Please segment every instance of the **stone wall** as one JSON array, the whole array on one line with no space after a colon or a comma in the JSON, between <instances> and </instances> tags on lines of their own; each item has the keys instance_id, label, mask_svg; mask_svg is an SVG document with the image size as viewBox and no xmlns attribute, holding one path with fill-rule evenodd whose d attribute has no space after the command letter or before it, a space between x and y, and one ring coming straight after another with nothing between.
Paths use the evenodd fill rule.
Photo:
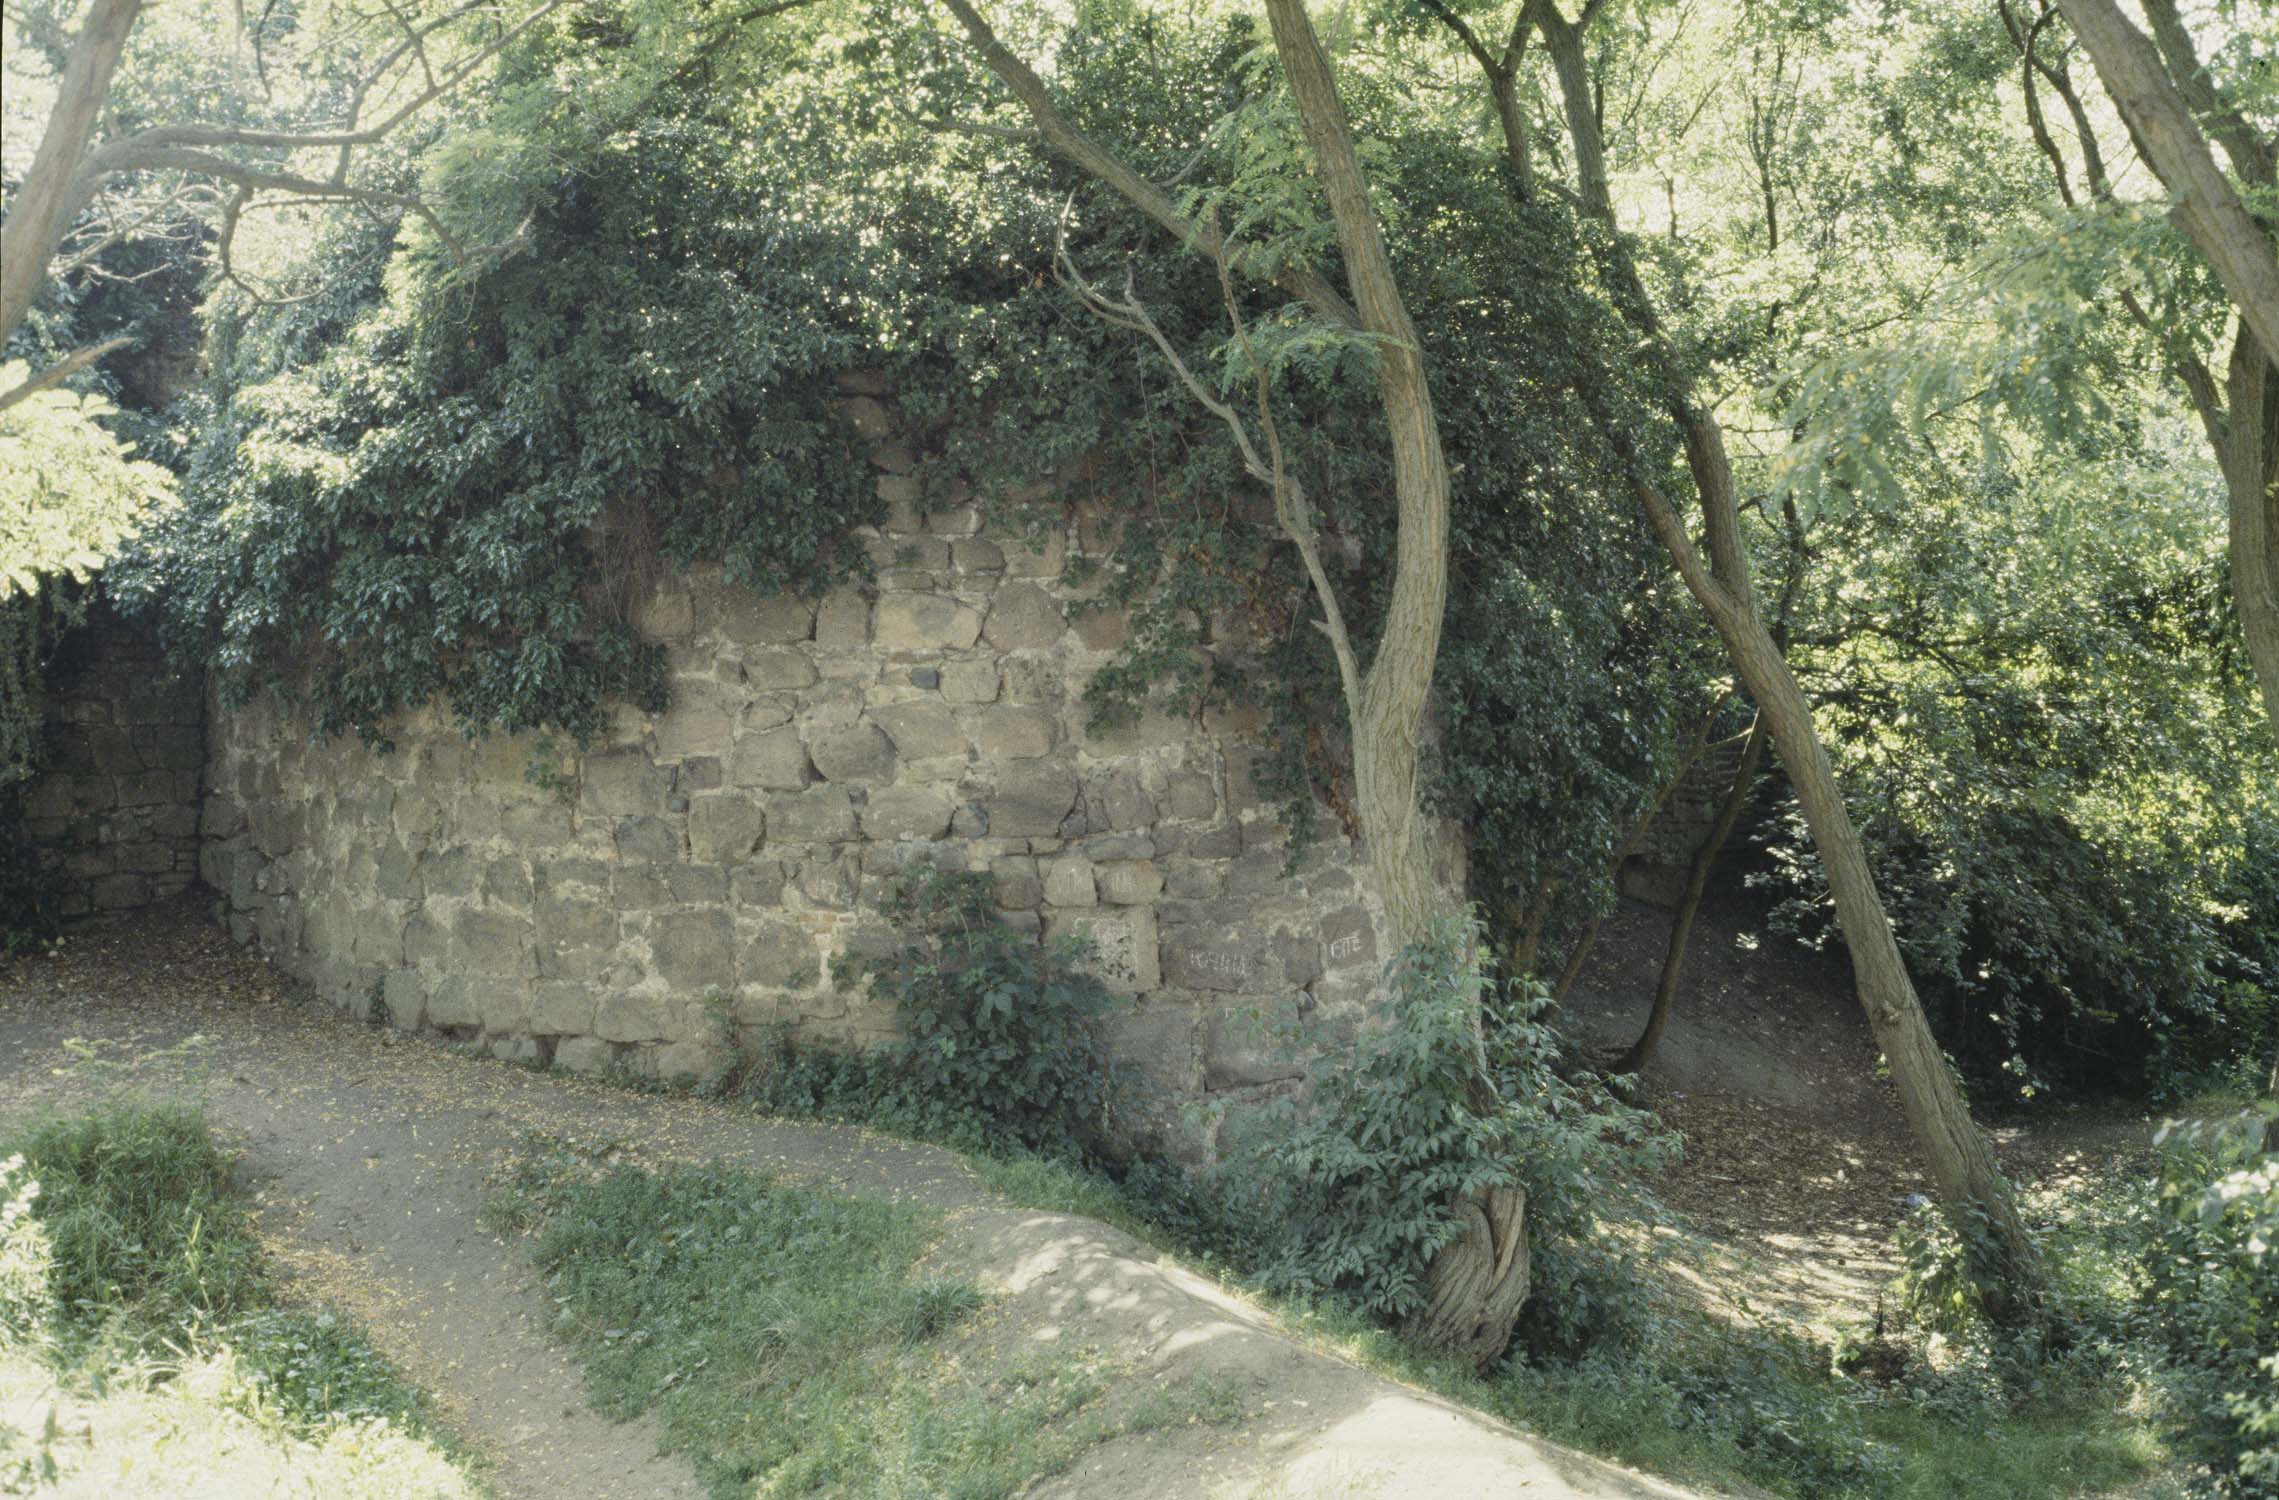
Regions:
<instances>
[{"instance_id":1,"label":"stone wall","mask_svg":"<svg viewBox=\"0 0 2279 1500\"><path fill-rule=\"evenodd\" d=\"M47 762L42 774L25 790L25 825L61 917L130 910L181 892L197 878L200 780L205 757L202 690L196 681L173 676L152 635L124 621L98 602L85 623L66 640L47 686Z\"/></svg>"},{"instance_id":2,"label":"stone wall","mask_svg":"<svg viewBox=\"0 0 2279 1500\"><path fill-rule=\"evenodd\" d=\"M972 506L918 516L905 456L886 449L877 462L892 521L864 537L879 565L877 586L810 601L756 597L705 571L664 582L637 612L639 626L670 649L673 704L662 716L622 710L607 742L548 766L542 746L501 738L470 744L432 715L397 726L392 754L342 740L318 746L270 706L216 716L210 767L204 876L224 896L231 926L340 1003L559 1066L685 1076L709 1065L721 1031L705 997L717 992L746 1026L783 1022L809 1035L863 1042L890 1034L891 1013L830 983L831 958L890 941L878 907L890 875L918 852L995 874L1009 921L1041 934L1089 930L1110 983L1137 1001L1114 1025L1115 1046L1177 1097L1272 1086L1296 1070L1258 1039L1260 1014L1358 1005L1381 974L1373 898L1335 822L1290 874L1284 833L1255 783L1258 723L1244 714L1148 718L1128 730L1088 738L1081 690L1127 629L1118 613L1083 610L1063 567L1103 543L1098 525L1075 518L1026 544L983 534Z\"/></svg>"},{"instance_id":3,"label":"stone wall","mask_svg":"<svg viewBox=\"0 0 2279 1500\"><path fill-rule=\"evenodd\" d=\"M1712 749L1697 762L1673 791L1620 872L1619 884L1624 894L1659 905L1676 906L1682 901L1694 858L1715 829L1718 813L1738 771L1741 748L1739 741ZM1739 843L1742 835L1738 831L1733 842Z\"/></svg>"}]
</instances>

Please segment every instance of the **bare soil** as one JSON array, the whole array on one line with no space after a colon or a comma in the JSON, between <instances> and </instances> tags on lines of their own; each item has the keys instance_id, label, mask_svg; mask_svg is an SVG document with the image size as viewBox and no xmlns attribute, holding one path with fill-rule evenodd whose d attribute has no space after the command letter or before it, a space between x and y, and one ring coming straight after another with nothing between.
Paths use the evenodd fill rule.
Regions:
<instances>
[{"instance_id":1,"label":"bare soil","mask_svg":"<svg viewBox=\"0 0 2279 1500\"><path fill-rule=\"evenodd\" d=\"M1680 1500L1693 1493L1539 1441L1474 1412L1383 1378L1289 1336L1270 1314L1097 1221L1018 1209L984 1193L953 1154L844 1129L771 1121L731 1107L518 1068L377 1028L311 1004L258 957L232 947L191 903L77 930L60 953L0 964L0 1120L84 1103L121 1084L201 1101L241 1156L262 1237L304 1298L342 1306L437 1402L505 1500L645 1500L701 1493L687 1465L658 1456L653 1424L608 1422L588 1410L580 1370L546 1332L550 1303L518 1246L481 1228L481 1204L533 1131L646 1161L718 1160L854 1195L930 1204L950 1214L938 1259L1002 1290L992 1337L969 1353L977 1361L1044 1343L1104 1352L1129 1386L1210 1374L1242 1395L1248 1415L1234 1430L1196 1425L1113 1441L1041 1488L1061 1497L1432 1496L1521 1493L1553 1500Z\"/></svg>"},{"instance_id":2,"label":"bare soil","mask_svg":"<svg viewBox=\"0 0 2279 1500\"><path fill-rule=\"evenodd\" d=\"M1892 1253L1895 1231L1930 1188L1855 996L1849 965L1838 952L1814 953L1760 934L1745 902L1712 896L1696 922L1673 1019L1639 1082L1642 1099L1685 1138L1684 1160L1657 1186L1660 1194L1698 1233L1719 1293L1821 1329L1872 1316L1877 1294L1897 1268ZM1618 1056L1643 1030L1673 919L1669 910L1628 899L1605 922L1597 946L1556 1022L1571 1048L1595 1062ZM2054 1185L2069 1177L2140 1171L2151 1155L2151 1122L2122 1108L2051 1111L1991 1124L1989 1133L2003 1169L2023 1186Z\"/></svg>"}]
</instances>

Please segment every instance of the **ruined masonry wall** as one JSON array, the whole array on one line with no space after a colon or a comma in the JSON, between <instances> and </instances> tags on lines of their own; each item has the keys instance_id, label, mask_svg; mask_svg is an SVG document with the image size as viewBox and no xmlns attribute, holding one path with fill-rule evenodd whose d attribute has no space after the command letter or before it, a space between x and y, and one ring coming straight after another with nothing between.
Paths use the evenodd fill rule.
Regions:
<instances>
[{"instance_id":1,"label":"ruined masonry wall","mask_svg":"<svg viewBox=\"0 0 2279 1500\"><path fill-rule=\"evenodd\" d=\"M174 678L154 638L96 603L86 624L68 636L46 689L46 766L25 791L24 826L62 917L134 910L183 891L197 878L200 781L205 752L202 691L197 680Z\"/></svg>"},{"instance_id":2,"label":"ruined masonry wall","mask_svg":"<svg viewBox=\"0 0 2279 1500\"><path fill-rule=\"evenodd\" d=\"M1102 950L1104 978L1137 1001L1113 1026L1113 1045L1176 1098L1270 1087L1296 1070L1259 1039L1256 1017L1302 1005L1337 1012L1361 1004L1380 972L1375 911L1352 846L1331 834L1286 875L1287 844L1254 780L1257 723L1241 714L1194 721L1157 716L1105 738L1086 737L1080 693L1127 628L1116 612L1077 612L1062 570L1072 556L1105 550L1098 523L1073 518L1034 549L981 533L972 506L918 517L906 456L888 447L876 459L893 519L865 538L880 566L877 587L809 601L756 597L702 571L661 584L637 622L670 650L672 705L662 716L622 710L607 742L563 763L551 787L527 777L533 744L503 737L469 745L434 713L400 725L389 755L343 740L318 746L270 706L215 714L203 875L223 896L231 927L340 1004L485 1044L496 1053L587 1071L616 1065L659 1076L698 1074L716 1058L721 1032L704 999L717 991L746 1026L783 1022L810 1036L862 1041L891 1034L891 1010L829 982L831 959L892 940L878 909L887 877L918 851L995 874L1010 921L1041 934L1088 929ZM855 415L881 429L885 413L865 399Z\"/></svg>"}]
</instances>

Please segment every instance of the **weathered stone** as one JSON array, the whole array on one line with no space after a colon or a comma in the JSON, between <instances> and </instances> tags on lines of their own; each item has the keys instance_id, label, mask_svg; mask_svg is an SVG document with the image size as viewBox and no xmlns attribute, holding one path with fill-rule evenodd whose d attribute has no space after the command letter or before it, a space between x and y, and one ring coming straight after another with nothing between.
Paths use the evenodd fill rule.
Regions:
<instances>
[{"instance_id":1,"label":"weathered stone","mask_svg":"<svg viewBox=\"0 0 2279 1500\"><path fill-rule=\"evenodd\" d=\"M964 726L976 752L985 760L1033 759L1049 754L1057 742L1057 724L1051 715L1038 708L998 706L968 711Z\"/></svg>"},{"instance_id":2,"label":"weathered stone","mask_svg":"<svg viewBox=\"0 0 2279 1500\"><path fill-rule=\"evenodd\" d=\"M490 904L520 909L529 907L533 893L533 883L528 869L520 859L509 858L490 862L483 870L482 888L485 899Z\"/></svg>"},{"instance_id":3,"label":"weathered stone","mask_svg":"<svg viewBox=\"0 0 2279 1500\"><path fill-rule=\"evenodd\" d=\"M819 679L814 659L801 650L781 649L746 654L742 663L745 681L751 688L762 691L790 691L810 686Z\"/></svg>"},{"instance_id":4,"label":"weathered stone","mask_svg":"<svg viewBox=\"0 0 2279 1500\"><path fill-rule=\"evenodd\" d=\"M869 600L856 590L848 589L834 592L823 599L818 609L815 627L815 639L818 647L828 650L857 650L869 643L871 607Z\"/></svg>"},{"instance_id":5,"label":"weathered stone","mask_svg":"<svg viewBox=\"0 0 2279 1500\"><path fill-rule=\"evenodd\" d=\"M948 756L963 757L971 745L955 714L939 701L920 699L884 705L873 711L872 718L891 740L895 751L904 761L923 761Z\"/></svg>"},{"instance_id":6,"label":"weathered stone","mask_svg":"<svg viewBox=\"0 0 2279 1500\"><path fill-rule=\"evenodd\" d=\"M383 977L381 995L382 1003L391 1024L402 1030L416 1030L423 1022L427 999L426 983L419 972L399 967Z\"/></svg>"},{"instance_id":7,"label":"weathered stone","mask_svg":"<svg viewBox=\"0 0 2279 1500\"><path fill-rule=\"evenodd\" d=\"M1057 577L1065 569L1067 540L1064 528L1055 527L1037 535L1001 535L999 539L1007 573L1013 577L1036 578Z\"/></svg>"},{"instance_id":8,"label":"weathered stone","mask_svg":"<svg viewBox=\"0 0 2279 1500\"><path fill-rule=\"evenodd\" d=\"M527 1034L529 1028L529 989L519 982L485 984L477 990L477 1006L481 1024L487 1032L497 1035Z\"/></svg>"},{"instance_id":9,"label":"weathered stone","mask_svg":"<svg viewBox=\"0 0 2279 1500\"><path fill-rule=\"evenodd\" d=\"M733 786L769 790L798 790L812 781L806 746L795 728L783 728L745 736L736 743L727 766L727 779Z\"/></svg>"},{"instance_id":10,"label":"weathered stone","mask_svg":"<svg viewBox=\"0 0 2279 1500\"><path fill-rule=\"evenodd\" d=\"M581 802L587 812L613 816L633 815L660 810L670 785L670 777L652 763L646 753L636 747L590 754L585 760L581 778Z\"/></svg>"},{"instance_id":11,"label":"weathered stone","mask_svg":"<svg viewBox=\"0 0 2279 1500\"><path fill-rule=\"evenodd\" d=\"M951 554L953 566L962 572L1001 572L1005 565L1005 555L995 543L979 538L961 538L952 544Z\"/></svg>"},{"instance_id":12,"label":"weathered stone","mask_svg":"<svg viewBox=\"0 0 2279 1500\"><path fill-rule=\"evenodd\" d=\"M896 744L875 724L861 723L815 735L808 742L809 758L821 775L830 781L862 783L892 780L897 766Z\"/></svg>"},{"instance_id":13,"label":"weathered stone","mask_svg":"<svg viewBox=\"0 0 2279 1500\"><path fill-rule=\"evenodd\" d=\"M438 981L428 996L425 1009L426 1025L440 1029L472 1027L481 1025L481 992L475 982L464 975L446 975Z\"/></svg>"},{"instance_id":14,"label":"weathered stone","mask_svg":"<svg viewBox=\"0 0 2279 1500\"><path fill-rule=\"evenodd\" d=\"M743 932L738 970L743 983L798 991L812 987L821 975L813 936L793 921L775 920L758 923Z\"/></svg>"},{"instance_id":15,"label":"weathered stone","mask_svg":"<svg viewBox=\"0 0 2279 1500\"><path fill-rule=\"evenodd\" d=\"M999 691L999 673L995 662L984 660L965 660L946 663L941 669L940 690L944 698L954 702L975 703L990 703L997 699Z\"/></svg>"},{"instance_id":16,"label":"weathered stone","mask_svg":"<svg viewBox=\"0 0 2279 1500\"><path fill-rule=\"evenodd\" d=\"M1035 908L1044 898L1037 860L1026 856L1007 856L993 859L988 867L995 883L998 904L1004 909L1025 911Z\"/></svg>"},{"instance_id":17,"label":"weathered stone","mask_svg":"<svg viewBox=\"0 0 2279 1500\"><path fill-rule=\"evenodd\" d=\"M1079 639L1086 648L1097 651L1117 650L1128 641L1131 633L1129 612L1119 607L1101 605L1084 609L1074 614L1071 623Z\"/></svg>"},{"instance_id":18,"label":"weathered stone","mask_svg":"<svg viewBox=\"0 0 2279 1500\"><path fill-rule=\"evenodd\" d=\"M523 920L507 913L471 907L461 909L452 920L450 946L453 966L468 973L495 976L512 976L521 973L526 955L526 929Z\"/></svg>"},{"instance_id":19,"label":"weathered stone","mask_svg":"<svg viewBox=\"0 0 2279 1500\"><path fill-rule=\"evenodd\" d=\"M605 1041L625 1043L662 1040L668 1033L670 1006L664 997L613 989L602 994L596 1004L593 1025L594 1034Z\"/></svg>"},{"instance_id":20,"label":"weathered stone","mask_svg":"<svg viewBox=\"0 0 2279 1500\"><path fill-rule=\"evenodd\" d=\"M1289 1043L1277 1037L1257 1006L1237 1004L1211 1010L1205 1022L1202 1055L1204 1088L1212 1090L1266 1085L1305 1077L1305 1061Z\"/></svg>"},{"instance_id":21,"label":"weathered stone","mask_svg":"<svg viewBox=\"0 0 2279 1500\"><path fill-rule=\"evenodd\" d=\"M908 675L911 685L923 689L934 689L939 687L941 675L938 669L931 667L912 668Z\"/></svg>"},{"instance_id":22,"label":"weathered stone","mask_svg":"<svg viewBox=\"0 0 2279 1500\"><path fill-rule=\"evenodd\" d=\"M645 639L666 640L688 635L695 627L694 604L688 589L676 580L668 579L659 582L633 610L633 624Z\"/></svg>"},{"instance_id":23,"label":"weathered stone","mask_svg":"<svg viewBox=\"0 0 2279 1500\"><path fill-rule=\"evenodd\" d=\"M740 645L788 644L808 640L813 632L814 611L809 602L787 594L760 596L724 581L706 590L706 628L724 639Z\"/></svg>"},{"instance_id":24,"label":"weathered stone","mask_svg":"<svg viewBox=\"0 0 2279 1500\"><path fill-rule=\"evenodd\" d=\"M705 864L740 864L759 847L765 832L765 810L753 799L730 792L692 799L688 820L688 835L691 858Z\"/></svg>"},{"instance_id":25,"label":"weathered stone","mask_svg":"<svg viewBox=\"0 0 2279 1500\"><path fill-rule=\"evenodd\" d=\"M1076 855L1066 855L1041 863L1041 871L1043 899L1052 906L1064 908L1092 907L1099 901L1094 867L1090 860Z\"/></svg>"},{"instance_id":26,"label":"weathered stone","mask_svg":"<svg viewBox=\"0 0 2279 1500\"><path fill-rule=\"evenodd\" d=\"M1145 993L1161 987L1163 977L1158 958L1159 940L1155 913L1145 908L1120 908L1110 911L1054 913L1046 920L1045 929L1048 936L1080 935L1088 938L1094 951L1084 968L1116 993Z\"/></svg>"},{"instance_id":27,"label":"weathered stone","mask_svg":"<svg viewBox=\"0 0 2279 1500\"><path fill-rule=\"evenodd\" d=\"M1217 897L1223 888L1224 874L1211 863L1180 862L1173 865L1166 874L1166 893L1173 898L1185 900L1205 900Z\"/></svg>"},{"instance_id":28,"label":"weathered stone","mask_svg":"<svg viewBox=\"0 0 2279 1500\"><path fill-rule=\"evenodd\" d=\"M935 594L911 592L888 594L879 600L873 611L872 640L879 649L893 651L961 650L970 648L980 636L982 618L970 607L952 598Z\"/></svg>"},{"instance_id":29,"label":"weathered stone","mask_svg":"<svg viewBox=\"0 0 2279 1500\"><path fill-rule=\"evenodd\" d=\"M1047 761L1009 763L998 771L995 792L983 802L993 837L1056 836L1064 817L1075 804L1078 790L1074 772L1065 766Z\"/></svg>"},{"instance_id":30,"label":"weathered stone","mask_svg":"<svg viewBox=\"0 0 2279 1500\"><path fill-rule=\"evenodd\" d=\"M678 859L682 852L681 838L677 828L671 823L659 817L636 817L619 820L614 830L615 847L620 858L628 860L663 861Z\"/></svg>"},{"instance_id":31,"label":"weathered stone","mask_svg":"<svg viewBox=\"0 0 2279 1500\"><path fill-rule=\"evenodd\" d=\"M817 786L803 792L770 798L767 809L770 844L842 842L856 837L856 813L846 791L838 786Z\"/></svg>"},{"instance_id":32,"label":"weathered stone","mask_svg":"<svg viewBox=\"0 0 2279 1500\"><path fill-rule=\"evenodd\" d=\"M1190 772L1181 772L1170 775L1164 800L1164 810L1169 817L1185 820L1199 820L1212 817L1217 812L1217 796L1214 782L1209 776Z\"/></svg>"},{"instance_id":33,"label":"weathered stone","mask_svg":"<svg viewBox=\"0 0 2279 1500\"><path fill-rule=\"evenodd\" d=\"M606 1072L614 1062L615 1050L609 1043L595 1036L565 1036L556 1046L553 1057L554 1067L568 1072L596 1075Z\"/></svg>"},{"instance_id":34,"label":"weathered stone","mask_svg":"<svg viewBox=\"0 0 2279 1500\"><path fill-rule=\"evenodd\" d=\"M619 914L598 900L550 896L538 899L533 915L536 965L541 976L589 977L597 973L619 944Z\"/></svg>"},{"instance_id":35,"label":"weathered stone","mask_svg":"<svg viewBox=\"0 0 2279 1500\"><path fill-rule=\"evenodd\" d=\"M738 906L770 908L780 905L787 876L782 864L772 861L757 861L736 868L731 873L731 889Z\"/></svg>"},{"instance_id":36,"label":"weathered stone","mask_svg":"<svg viewBox=\"0 0 2279 1500\"><path fill-rule=\"evenodd\" d=\"M955 803L951 793L935 787L912 786L880 789L871 792L859 818L864 836L882 841L910 838L928 840L939 838L947 831Z\"/></svg>"},{"instance_id":37,"label":"weathered stone","mask_svg":"<svg viewBox=\"0 0 2279 1500\"><path fill-rule=\"evenodd\" d=\"M661 913L651 920L649 939L653 970L675 989L694 993L709 987L728 987L734 983L734 957L730 916L725 910L697 910Z\"/></svg>"},{"instance_id":38,"label":"weathered stone","mask_svg":"<svg viewBox=\"0 0 2279 1500\"><path fill-rule=\"evenodd\" d=\"M1165 931L1161 944L1162 973L1171 985L1178 988L1224 992L1265 988L1265 956L1252 934L1237 925L1180 925Z\"/></svg>"},{"instance_id":39,"label":"weathered stone","mask_svg":"<svg viewBox=\"0 0 2279 1500\"><path fill-rule=\"evenodd\" d=\"M1026 581L1009 583L998 591L993 600L982 632L991 645L1001 650L1048 647L1058 642L1067 627L1061 602L1037 585Z\"/></svg>"},{"instance_id":40,"label":"weathered stone","mask_svg":"<svg viewBox=\"0 0 2279 1500\"><path fill-rule=\"evenodd\" d=\"M1328 964L1333 967L1374 966L1380 961L1375 925L1367 910L1360 907L1352 907L1333 914L1320 923L1321 943Z\"/></svg>"},{"instance_id":41,"label":"weathered stone","mask_svg":"<svg viewBox=\"0 0 2279 1500\"><path fill-rule=\"evenodd\" d=\"M718 755L726 750L733 736L736 716L732 709L721 701L718 688L710 685L689 685L676 690L669 710L658 720L654 731L656 754L661 761L681 761L696 755Z\"/></svg>"},{"instance_id":42,"label":"weathered stone","mask_svg":"<svg viewBox=\"0 0 2279 1500\"><path fill-rule=\"evenodd\" d=\"M1163 891L1164 879L1153 863L1145 860L1115 862L1100 866L1097 873L1097 886L1101 898L1112 905L1142 905L1153 901Z\"/></svg>"},{"instance_id":43,"label":"weathered stone","mask_svg":"<svg viewBox=\"0 0 2279 1500\"><path fill-rule=\"evenodd\" d=\"M528 1017L529 1029L538 1035L581 1036L594 1031L598 996L588 984L570 980L544 980L533 988Z\"/></svg>"},{"instance_id":44,"label":"weathered stone","mask_svg":"<svg viewBox=\"0 0 2279 1500\"><path fill-rule=\"evenodd\" d=\"M951 830L952 836L961 839L978 839L987 836L989 829L987 810L976 803L968 802L959 806L952 817Z\"/></svg>"}]
</instances>

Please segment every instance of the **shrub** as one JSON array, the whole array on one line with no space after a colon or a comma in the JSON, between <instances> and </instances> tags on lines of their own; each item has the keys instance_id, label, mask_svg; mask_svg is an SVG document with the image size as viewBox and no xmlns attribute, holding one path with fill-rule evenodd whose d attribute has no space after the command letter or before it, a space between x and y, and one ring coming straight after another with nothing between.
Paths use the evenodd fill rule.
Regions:
<instances>
[{"instance_id":1,"label":"shrub","mask_svg":"<svg viewBox=\"0 0 2279 1500\"><path fill-rule=\"evenodd\" d=\"M1644 1175L1675 1149L1646 1116L1591 1087L1565 1082L1553 1069L1557 1048L1544 1019L1549 997L1532 983L1500 988L1480 971L1476 925L1451 919L1396 957L1390 969L1391 999L1358 1026L1348 1045L1325 1047L1305 1101L1283 1100L1267 1109L1250 1155L1235 1168L1251 1174L1279 1241L1260 1271L1265 1283L1292 1292L1333 1292L1372 1313L1397 1319L1422 1304L1430 1261L1462 1228L1451 1203L1492 1188L1517 1183L1526 1189L1537 1280L1526 1336L1545 1346L1580 1342L1593 1313L1594 1264L1582 1247L1597 1209L1623 1179Z\"/></svg>"},{"instance_id":2,"label":"shrub","mask_svg":"<svg viewBox=\"0 0 2279 1500\"><path fill-rule=\"evenodd\" d=\"M1075 936L1044 942L1008 926L997 908L992 877L920 863L903 874L884 908L901 933L899 944L881 955L843 961L837 975L841 983L863 982L894 1003L901 1039L862 1053L805 1048L780 1031L766 1043L743 1088L750 1098L781 1113L859 1117L985 1150L1013 1147L1092 1158L1104 1147L1115 1106L1116 1075L1101 1046L1098 1025L1120 1002L1083 967L1090 945Z\"/></svg>"}]
</instances>

